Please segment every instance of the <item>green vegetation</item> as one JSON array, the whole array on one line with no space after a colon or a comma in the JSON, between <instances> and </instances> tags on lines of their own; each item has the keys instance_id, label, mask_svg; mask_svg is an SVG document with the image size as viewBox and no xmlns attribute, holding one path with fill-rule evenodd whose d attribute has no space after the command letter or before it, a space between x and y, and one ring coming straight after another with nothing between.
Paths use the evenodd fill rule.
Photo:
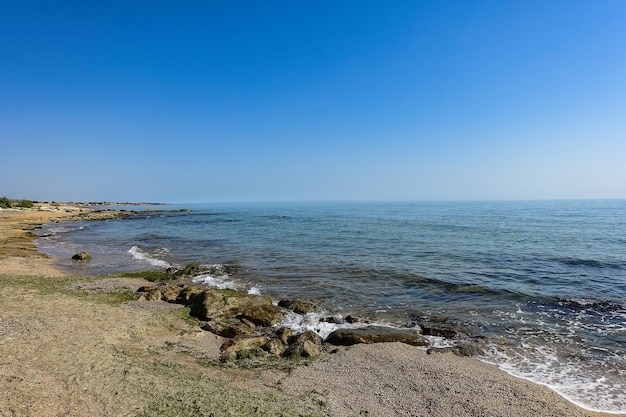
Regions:
<instances>
[{"instance_id":1,"label":"green vegetation","mask_svg":"<svg viewBox=\"0 0 626 417\"><path fill-rule=\"evenodd\" d=\"M199 273L199 265L196 263L190 263L183 269L181 273L182 275L186 275L188 276L196 274L198 271Z\"/></svg>"},{"instance_id":2,"label":"green vegetation","mask_svg":"<svg viewBox=\"0 0 626 417\"><path fill-rule=\"evenodd\" d=\"M174 280L176 278L171 271L141 271L139 272L123 273L119 273L111 275L109 277L118 278L124 277L133 278L142 278L147 280L151 282L161 282Z\"/></svg>"},{"instance_id":3,"label":"green vegetation","mask_svg":"<svg viewBox=\"0 0 626 417\"><path fill-rule=\"evenodd\" d=\"M183 269L178 271L172 268L162 271L152 271L126 272L110 275L110 277L115 277L142 278L152 282L164 282L173 280L183 276L191 276L199 272L201 267L196 263L190 263Z\"/></svg>"},{"instance_id":4,"label":"green vegetation","mask_svg":"<svg viewBox=\"0 0 626 417\"><path fill-rule=\"evenodd\" d=\"M0 198L0 208L6 209L12 207L12 201L5 196L1 197Z\"/></svg>"},{"instance_id":5,"label":"green vegetation","mask_svg":"<svg viewBox=\"0 0 626 417\"><path fill-rule=\"evenodd\" d=\"M33 201L24 199L19 201L13 200L10 199L5 196L1 196L3 197L0 197L0 208L6 209L9 208L17 207L24 208L32 208L34 205Z\"/></svg>"}]
</instances>

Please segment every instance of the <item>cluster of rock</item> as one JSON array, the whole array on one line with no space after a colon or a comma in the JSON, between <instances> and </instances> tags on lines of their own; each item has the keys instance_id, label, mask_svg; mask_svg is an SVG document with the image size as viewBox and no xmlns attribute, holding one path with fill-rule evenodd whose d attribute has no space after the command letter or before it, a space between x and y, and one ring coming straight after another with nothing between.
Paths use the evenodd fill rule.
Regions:
<instances>
[{"instance_id":1,"label":"cluster of rock","mask_svg":"<svg viewBox=\"0 0 626 417\"><path fill-rule=\"evenodd\" d=\"M300 300L281 300L276 306L269 297L244 293L239 291L184 284L162 283L138 288L139 299L147 301L164 301L189 306L191 315L204 322L203 329L228 339L221 347L221 358L224 362L253 356L270 355L278 357L315 357L320 355L325 345L346 346L363 343L400 342L416 346L429 346L429 340L423 335L442 335L446 332L459 332L448 336L458 337L463 329L454 329L444 323L425 323L420 334L419 327L403 329L380 326L369 326L363 322L363 327L339 329L330 334L325 341L317 334L311 331L295 334L291 329L279 326L290 313L305 314L318 311L318 305L312 301ZM323 320L338 323L343 320L331 317ZM449 348L453 353L464 354L468 352ZM352 324L358 319L346 317ZM431 352L443 350L434 348Z\"/></svg>"}]
</instances>

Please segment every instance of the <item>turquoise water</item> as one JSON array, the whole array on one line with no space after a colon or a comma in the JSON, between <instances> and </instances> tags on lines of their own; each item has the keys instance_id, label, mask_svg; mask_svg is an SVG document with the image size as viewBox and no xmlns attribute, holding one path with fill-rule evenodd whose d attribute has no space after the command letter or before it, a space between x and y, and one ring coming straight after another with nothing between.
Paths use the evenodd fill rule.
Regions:
<instances>
[{"instance_id":1,"label":"turquoise water","mask_svg":"<svg viewBox=\"0 0 626 417\"><path fill-rule=\"evenodd\" d=\"M589 201L414 203L396 203L187 205L191 213L144 213L130 220L45 225L43 232L52 235L38 239L39 249L60 259L59 267L73 273L96 274L177 266L192 262L236 265L235 273L201 276L206 284L264 293L275 298L311 298L319 301L329 314L366 316L373 320L400 327L414 326L411 320L416 311L429 316L447 316L472 328L486 352L481 359L497 364L511 374L550 386L568 399L590 409L626 413L626 225L626 200ZM85 249L94 255L91 263L78 265L68 260L71 255Z\"/></svg>"}]
</instances>

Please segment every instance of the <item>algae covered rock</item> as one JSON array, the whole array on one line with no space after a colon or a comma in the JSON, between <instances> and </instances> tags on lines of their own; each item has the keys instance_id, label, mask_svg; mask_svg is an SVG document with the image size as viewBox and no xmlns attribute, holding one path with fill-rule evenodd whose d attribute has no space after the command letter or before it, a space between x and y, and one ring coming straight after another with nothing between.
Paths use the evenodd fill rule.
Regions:
<instances>
[{"instance_id":1,"label":"algae covered rock","mask_svg":"<svg viewBox=\"0 0 626 417\"><path fill-rule=\"evenodd\" d=\"M73 255L71 259L81 261L87 261L91 260L92 257L90 253L88 252L80 252L74 255Z\"/></svg>"}]
</instances>

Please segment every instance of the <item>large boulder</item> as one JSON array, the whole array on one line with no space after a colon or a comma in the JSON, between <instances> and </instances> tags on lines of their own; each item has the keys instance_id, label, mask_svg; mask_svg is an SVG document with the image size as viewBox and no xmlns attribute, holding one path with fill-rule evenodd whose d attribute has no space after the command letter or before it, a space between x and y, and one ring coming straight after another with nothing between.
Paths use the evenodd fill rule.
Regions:
<instances>
[{"instance_id":1,"label":"large boulder","mask_svg":"<svg viewBox=\"0 0 626 417\"><path fill-rule=\"evenodd\" d=\"M276 325L286 317L285 310L272 304L259 304L246 309L242 312L241 317L251 321L257 326L270 327Z\"/></svg>"},{"instance_id":2,"label":"large boulder","mask_svg":"<svg viewBox=\"0 0 626 417\"><path fill-rule=\"evenodd\" d=\"M226 342L222 345L220 350L223 352L236 352L242 350L250 350L260 348L267 343L271 338L267 336L250 336L248 337L239 337L231 339Z\"/></svg>"},{"instance_id":3,"label":"large boulder","mask_svg":"<svg viewBox=\"0 0 626 417\"><path fill-rule=\"evenodd\" d=\"M464 339L472 336L474 333L470 327L458 321L445 317L441 318L436 318L422 319L417 321L421 329L421 333L424 335L441 337L449 339Z\"/></svg>"},{"instance_id":4,"label":"large boulder","mask_svg":"<svg viewBox=\"0 0 626 417\"><path fill-rule=\"evenodd\" d=\"M231 318L239 316L246 310L259 305L272 305L271 299L267 297L253 295L231 290L225 290L213 288L208 288L200 293L193 295L189 301L191 309L190 314L193 316L205 321L209 321L217 319Z\"/></svg>"},{"instance_id":5,"label":"large boulder","mask_svg":"<svg viewBox=\"0 0 626 417\"><path fill-rule=\"evenodd\" d=\"M389 342L400 342L415 346L429 346L429 341L424 337L414 330L372 326L363 328L353 329L339 329L330 334L326 340L329 344L347 346L361 343L365 344Z\"/></svg>"},{"instance_id":6,"label":"large boulder","mask_svg":"<svg viewBox=\"0 0 626 417\"><path fill-rule=\"evenodd\" d=\"M241 353L259 352L268 355L261 348L270 341L270 337L266 336L250 336L248 337L239 337L229 340L222 345L220 359L223 361L235 360L240 356L245 356Z\"/></svg>"}]
</instances>

